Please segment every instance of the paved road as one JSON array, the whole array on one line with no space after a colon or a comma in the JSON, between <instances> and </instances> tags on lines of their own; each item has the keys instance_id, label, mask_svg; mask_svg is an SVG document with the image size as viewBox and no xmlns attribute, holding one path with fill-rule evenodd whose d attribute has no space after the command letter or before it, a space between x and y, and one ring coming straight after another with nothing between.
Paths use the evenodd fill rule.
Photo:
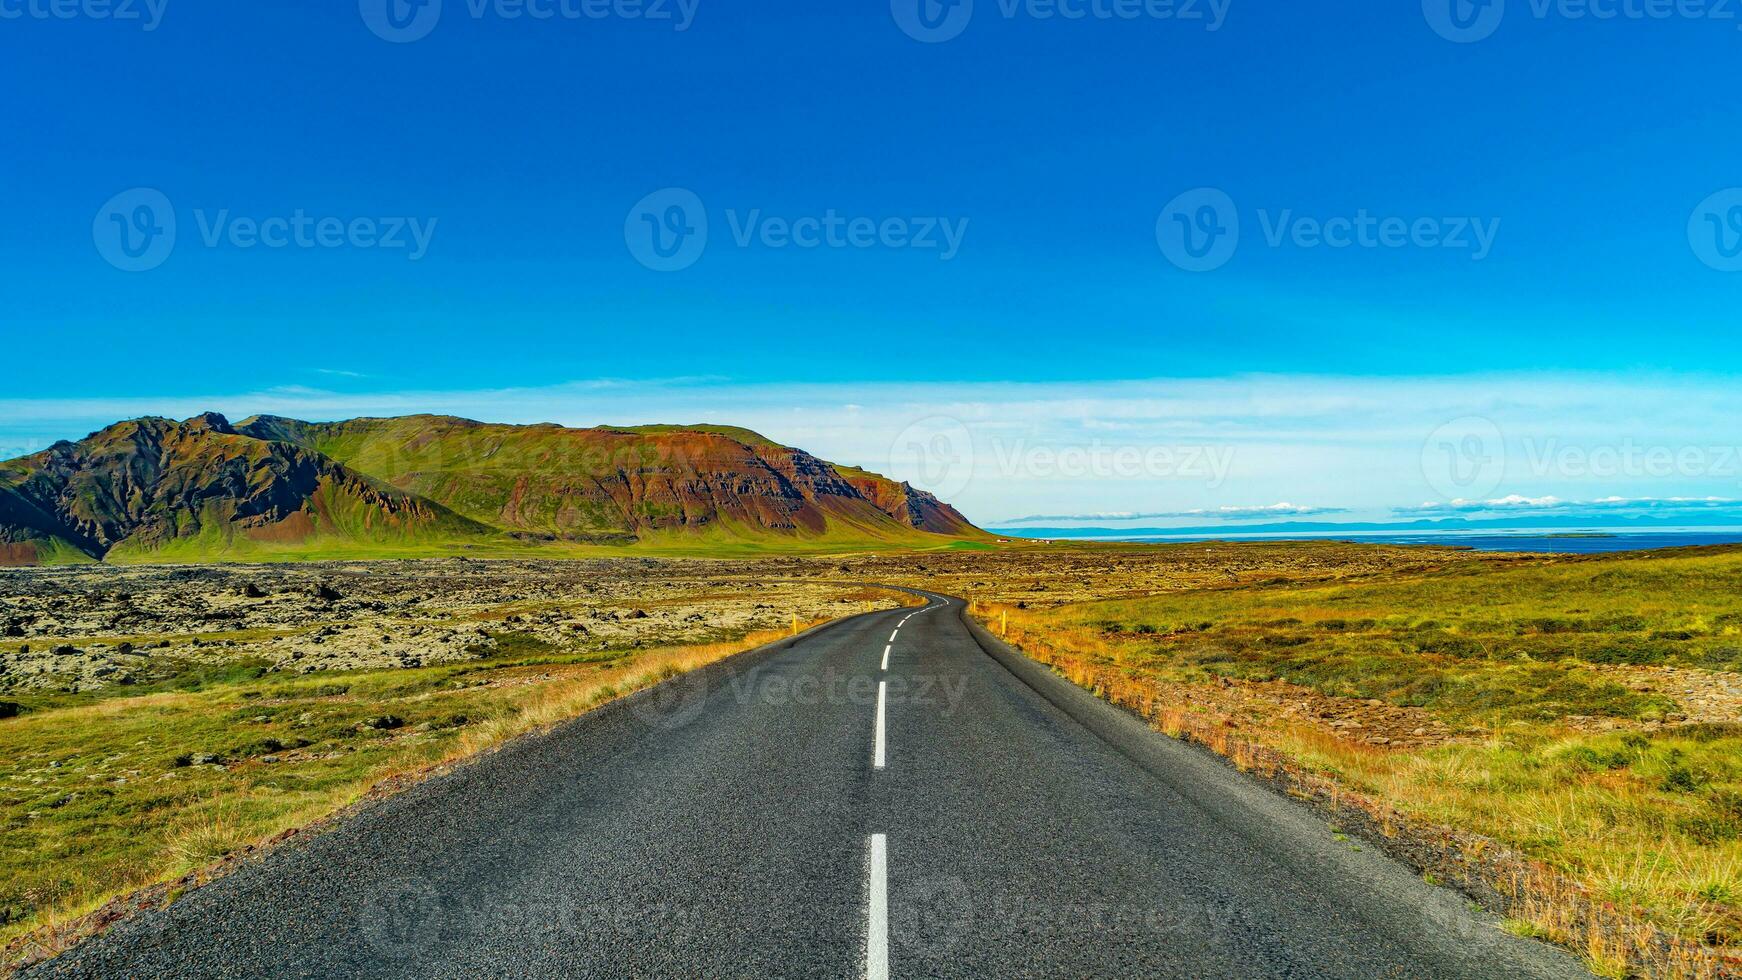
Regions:
<instances>
[{"instance_id":1,"label":"paved road","mask_svg":"<svg viewBox=\"0 0 1742 980\"><path fill-rule=\"evenodd\" d=\"M933 596L927 609L869 614L803 637L791 645L608 709L385 802L329 834L293 846L36 969L29 976L324 977L1018 977L1586 977L1568 956L1506 935L1447 891L1430 887L1373 851L1336 842L1321 820L1189 747L1144 734L1117 750L1044 674L1025 681L981 648L962 619L960 603Z\"/></svg>"}]
</instances>

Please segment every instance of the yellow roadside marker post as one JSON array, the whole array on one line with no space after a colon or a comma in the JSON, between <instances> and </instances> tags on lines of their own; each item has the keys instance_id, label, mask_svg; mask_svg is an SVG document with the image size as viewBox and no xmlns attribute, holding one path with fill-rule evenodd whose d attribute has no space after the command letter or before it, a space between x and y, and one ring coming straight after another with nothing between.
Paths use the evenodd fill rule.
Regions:
<instances>
[{"instance_id":1,"label":"yellow roadside marker post","mask_svg":"<svg viewBox=\"0 0 1742 980\"><path fill-rule=\"evenodd\" d=\"M1001 610L1001 636L1007 639L1008 631L1008 610Z\"/></svg>"}]
</instances>

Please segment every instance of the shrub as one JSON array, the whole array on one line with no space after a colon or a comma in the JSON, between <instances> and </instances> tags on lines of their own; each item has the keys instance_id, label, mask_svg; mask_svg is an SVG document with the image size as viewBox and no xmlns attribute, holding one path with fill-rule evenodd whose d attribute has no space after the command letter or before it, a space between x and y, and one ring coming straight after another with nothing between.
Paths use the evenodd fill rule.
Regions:
<instances>
[{"instance_id":1,"label":"shrub","mask_svg":"<svg viewBox=\"0 0 1742 980\"><path fill-rule=\"evenodd\" d=\"M1610 643L1596 648L1586 654L1584 658L1595 664L1626 664L1639 665L1660 663L1670 658L1674 651L1674 647L1662 642L1639 641L1623 643Z\"/></svg>"},{"instance_id":2,"label":"shrub","mask_svg":"<svg viewBox=\"0 0 1742 980\"><path fill-rule=\"evenodd\" d=\"M1603 750L1588 746L1580 746L1566 753L1566 759L1587 770L1617 770L1627 768L1634 759L1633 753L1621 749Z\"/></svg>"},{"instance_id":3,"label":"shrub","mask_svg":"<svg viewBox=\"0 0 1742 980\"><path fill-rule=\"evenodd\" d=\"M1586 624L1580 621L1560 618L1535 618L1523 620L1518 624L1519 632L1533 632L1545 634L1560 634L1584 632L1586 628Z\"/></svg>"},{"instance_id":4,"label":"shrub","mask_svg":"<svg viewBox=\"0 0 1742 980\"><path fill-rule=\"evenodd\" d=\"M1742 738L1742 724L1732 723L1710 722L1685 725L1676 729L1677 737L1689 739L1702 744L1728 738Z\"/></svg>"},{"instance_id":5,"label":"shrub","mask_svg":"<svg viewBox=\"0 0 1742 980\"><path fill-rule=\"evenodd\" d=\"M1484 659L1487 654L1487 648L1481 642L1469 638L1456 636L1440 631L1418 635L1414 641L1418 652L1449 656L1461 659Z\"/></svg>"},{"instance_id":6,"label":"shrub","mask_svg":"<svg viewBox=\"0 0 1742 980\"><path fill-rule=\"evenodd\" d=\"M1659 788L1667 792L1680 792L1687 793L1696 792L1707 780L1701 776L1697 775L1685 766L1678 763L1670 766L1666 771Z\"/></svg>"}]
</instances>

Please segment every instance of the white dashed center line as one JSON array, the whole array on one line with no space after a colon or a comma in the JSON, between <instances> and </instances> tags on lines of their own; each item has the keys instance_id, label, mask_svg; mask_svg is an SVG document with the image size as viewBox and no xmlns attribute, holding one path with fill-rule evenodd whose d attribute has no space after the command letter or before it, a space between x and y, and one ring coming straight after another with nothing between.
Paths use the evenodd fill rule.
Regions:
<instances>
[{"instance_id":1,"label":"white dashed center line","mask_svg":"<svg viewBox=\"0 0 1742 980\"><path fill-rule=\"evenodd\" d=\"M882 656L881 669L887 672L889 665L889 659L892 647L892 644L886 646Z\"/></svg>"},{"instance_id":2,"label":"white dashed center line","mask_svg":"<svg viewBox=\"0 0 1742 980\"><path fill-rule=\"evenodd\" d=\"M876 711L874 743L874 769L883 771L886 762L885 729L887 681L880 681Z\"/></svg>"},{"instance_id":3,"label":"white dashed center line","mask_svg":"<svg viewBox=\"0 0 1742 980\"><path fill-rule=\"evenodd\" d=\"M887 980L889 974L888 951L887 866L887 842L885 834L874 834L870 839L867 909L868 921L866 963L866 977L870 980Z\"/></svg>"},{"instance_id":4,"label":"white dashed center line","mask_svg":"<svg viewBox=\"0 0 1742 980\"><path fill-rule=\"evenodd\" d=\"M897 630L893 631L888 642L892 643L894 642L899 632L899 626Z\"/></svg>"}]
</instances>

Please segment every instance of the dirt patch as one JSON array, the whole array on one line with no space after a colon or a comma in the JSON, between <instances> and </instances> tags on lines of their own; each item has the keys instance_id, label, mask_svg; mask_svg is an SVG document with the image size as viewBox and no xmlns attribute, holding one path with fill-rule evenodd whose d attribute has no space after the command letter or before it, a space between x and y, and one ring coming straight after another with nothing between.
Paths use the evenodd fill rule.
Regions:
<instances>
[{"instance_id":1,"label":"dirt patch","mask_svg":"<svg viewBox=\"0 0 1742 980\"><path fill-rule=\"evenodd\" d=\"M1691 668L1594 665L1592 669L1637 692L1663 694L1676 702L1678 710L1662 718L1661 726L1691 725L1742 725L1742 675ZM1577 718L1582 727L1616 728L1611 720ZM1651 729L1661 727L1659 722L1647 721L1644 727Z\"/></svg>"},{"instance_id":2,"label":"dirt patch","mask_svg":"<svg viewBox=\"0 0 1742 980\"><path fill-rule=\"evenodd\" d=\"M1214 686L1195 686L1189 689L1189 699L1199 700L1228 716L1248 718L1255 722L1278 717L1311 725L1345 740L1378 747L1399 749L1430 747L1481 736L1482 732L1456 730L1425 709L1392 705L1380 700L1330 696L1286 681L1245 682L1223 678ZM1187 689L1180 689L1182 702L1188 698Z\"/></svg>"}]
</instances>

